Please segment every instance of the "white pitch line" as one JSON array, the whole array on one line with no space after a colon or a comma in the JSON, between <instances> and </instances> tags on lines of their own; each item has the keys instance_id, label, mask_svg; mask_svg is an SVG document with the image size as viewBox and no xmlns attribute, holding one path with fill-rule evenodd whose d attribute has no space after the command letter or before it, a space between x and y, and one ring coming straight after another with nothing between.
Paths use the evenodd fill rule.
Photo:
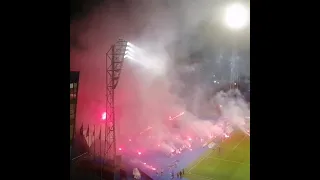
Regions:
<instances>
[{"instance_id":1,"label":"white pitch line","mask_svg":"<svg viewBox=\"0 0 320 180\"><path fill-rule=\"evenodd\" d=\"M239 143L231 150L233 151L237 148L246 137L245 135L241 141L239 141Z\"/></svg>"},{"instance_id":2,"label":"white pitch line","mask_svg":"<svg viewBox=\"0 0 320 180\"><path fill-rule=\"evenodd\" d=\"M194 173L190 173L190 171L188 174L197 176L203 178L203 179L214 180L213 178L208 177L200 175Z\"/></svg>"},{"instance_id":3,"label":"white pitch line","mask_svg":"<svg viewBox=\"0 0 320 180\"><path fill-rule=\"evenodd\" d=\"M208 156L213 152L212 150L209 154L201 159L186 172L190 174L192 174L189 172L201 162L205 159L209 157ZM233 150L237 148L240 143L244 140L246 136L245 135L241 141L239 141L239 142L233 149ZM195 173L194 175L196 175Z\"/></svg>"},{"instance_id":4,"label":"white pitch line","mask_svg":"<svg viewBox=\"0 0 320 180\"><path fill-rule=\"evenodd\" d=\"M201 159L194 165L189 169L187 173L190 173L191 170L201 162L206 158L203 158Z\"/></svg>"},{"instance_id":5,"label":"white pitch line","mask_svg":"<svg viewBox=\"0 0 320 180\"><path fill-rule=\"evenodd\" d=\"M194 165L187 171L187 173L191 173L189 172L195 167L201 162L209 156L213 151L212 150L209 154L202 158Z\"/></svg>"},{"instance_id":6,"label":"white pitch line","mask_svg":"<svg viewBox=\"0 0 320 180\"><path fill-rule=\"evenodd\" d=\"M223 161L236 163L245 165L249 165L250 167L250 164L248 164L241 162L229 160L219 158L211 157L206 157L210 159L215 159Z\"/></svg>"}]
</instances>

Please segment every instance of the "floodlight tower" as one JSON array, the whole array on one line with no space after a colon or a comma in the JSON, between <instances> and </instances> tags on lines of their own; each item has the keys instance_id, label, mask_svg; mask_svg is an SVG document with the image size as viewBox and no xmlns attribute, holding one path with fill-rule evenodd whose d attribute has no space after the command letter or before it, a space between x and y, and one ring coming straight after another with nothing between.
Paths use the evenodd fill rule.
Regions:
<instances>
[{"instance_id":1,"label":"floodlight tower","mask_svg":"<svg viewBox=\"0 0 320 180\"><path fill-rule=\"evenodd\" d=\"M119 132L119 128L118 124L115 119L115 90L118 84L120 77L123 64L125 58L132 58L133 49L133 45L125 40L119 39L115 44L111 46L111 47L106 54L106 92L107 90L106 97L106 118L105 139L106 143L105 144L105 159L111 162L114 168L116 165L116 135L117 135L116 131Z\"/></svg>"},{"instance_id":2,"label":"floodlight tower","mask_svg":"<svg viewBox=\"0 0 320 180\"><path fill-rule=\"evenodd\" d=\"M119 39L115 44L111 46L106 55L106 92L107 90L106 97L106 113L107 117L106 117L105 140L106 141L105 146L105 151L104 153L107 160L111 161L113 166L115 166L116 147L115 118L115 110L114 103L115 89L119 81L122 68L126 49L127 45L126 41Z\"/></svg>"}]
</instances>

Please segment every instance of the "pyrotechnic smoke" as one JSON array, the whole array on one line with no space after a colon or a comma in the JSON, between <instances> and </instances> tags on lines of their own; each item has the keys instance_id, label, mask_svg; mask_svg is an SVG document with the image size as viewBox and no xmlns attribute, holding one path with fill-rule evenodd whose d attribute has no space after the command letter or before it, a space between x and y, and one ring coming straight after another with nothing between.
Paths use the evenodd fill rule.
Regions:
<instances>
[{"instance_id":1,"label":"pyrotechnic smoke","mask_svg":"<svg viewBox=\"0 0 320 180\"><path fill-rule=\"evenodd\" d=\"M220 134L224 129L211 119L216 113L216 104L222 102L222 115L235 124L240 125L242 121L241 116L248 116L245 112L246 102L226 97L220 92L214 98L210 92L218 88L205 85L211 81L211 72L221 69L217 75L222 77L226 74L223 66L209 64L220 56L220 50L219 46L228 46L224 43L226 35L222 33L221 28L213 28L218 22L219 6L211 5L215 2L209 0L197 1L188 0L162 1L155 1L143 0L125 4L104 4L92 10L85 19L74 21L71 25L71 33L76 42L76 46L72 46L70 51L71 69L80 71L79 94L77 116L77 128L83 123L88 124L101 124L101 113L105 111L106 91L106 59L105 55L112 44L116 42L118 38L127 39L146 53L135 61L125 61L119 83L116 89L115 105L116 111L116 120L119 125L117 141L117 146L129 146L133 149L143 151L155 149L160 143L160 149L165 152L169 152L181 145L191 146L193 139L189 141L187 137L209 138L214 134ZM169 116L174 116L182 112L186 112L174 121L169 121ZM158 68L149 69L142 65L148 63ZM199 114L206 114L208 120L199 119ZM149 131L139 135L144 130L149 127L153 128ZM217 99L214 103L212 99Z\"/></svg>"},{"instance_id":2,"label":"pyrotechnic smoke","mask_svg":"<svg viewBox=\"0 0 320 180\"><path fill-rule=\"evenodd\" d=\"M221 109L221 115L234 125L238 126L241 130L247 134L245 127L249 122L247 122L251 120L247 118L251 116L250 115L250 110L248 104L244 99L242 95L239 90L235 89L232 89L226 92L220 91L222 92L217 93L213 100L217 102L220 105Z\"/></svg>"}]
</instances>

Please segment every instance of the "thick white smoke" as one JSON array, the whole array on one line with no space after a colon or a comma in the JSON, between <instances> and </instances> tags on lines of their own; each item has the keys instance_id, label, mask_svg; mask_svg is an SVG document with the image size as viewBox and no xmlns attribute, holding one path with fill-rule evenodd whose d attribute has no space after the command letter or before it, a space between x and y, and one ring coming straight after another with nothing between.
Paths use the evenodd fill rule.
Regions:
<instances>
[{"instance_id":1,"label":"thick white smoke","mask_svg":"<svg viewBox=\"0 0 320 180\"><path fill-rule=\"evenodd\" d=\"M222 92L217 93L213 100L217 102L220 105L221 109L221 115L226 118L229 122L238 127L246 133L245 127L249 124L250 118L250 110L248 104L244 99L244 98L238 89L232 89L226 92L220 91Z\"/></svg>"},{"instance_id":2,"label":"thick white smoke","mask_svg":"<svg viewBox=\"0 0 320 180\"><path fill-rule=\"evenodd\" d=\"M202 99L211 99L206 86L200 85L195 88L189 86L202 78L196 72L201 72L201 63L186 63L189 59L201 61L196 58L192 59L188 57L192 53L205 48L205 40L219 43L223 41L217 35L214 40L211 26L201 29L198 24L216 24L218 20L218 6L212 6L213 1L205 0L196 2L191 0L171 1L164 2L146 0L132 3L125 8L118 5L112 5L97 7L86 19L72 23L71 32L77 31L77 38L83 48L71 48L71 64L72 70L80 70L79 96L77 118L77 125L78 129L82 124L94 124L98 126L101 122L100 115L105 109L106 82L105 75L106 59L105 54L111 45L121 38L128 40L147 53L134 61L125 61L119 83L116 89L115 105L116 113L116 120L119 126L116 130L119 134L117 138L117 147L130 147L131 151L153 150L159 147L164 152L169 152L181 145L191 146L194 137L205 138L220 134L225 130L216 121L199 119L195 114L205 114L209 117L217 113L216 104L222 104L222 116L242 128L243 116L248 116L248 108L243 100L239 100L226 96L227 93L219 93L213 98L215 102L204 103ZM197 42L192 40L193 32L200 30L204 32ZM168 116L174 116L184 111L184 115L171 122ZM192 76L181 80L179 75L185 73L195 72ZM175 90L184 90L189 91L186 98L181 96ZM175 42L183 39L179 46L171 47ZM139 134L149 127L153 128L142 134ZM189 113L187 108L191 103L191 109ZM192 140L187 139L192 136Z\"/></svg>"}]
</instances>

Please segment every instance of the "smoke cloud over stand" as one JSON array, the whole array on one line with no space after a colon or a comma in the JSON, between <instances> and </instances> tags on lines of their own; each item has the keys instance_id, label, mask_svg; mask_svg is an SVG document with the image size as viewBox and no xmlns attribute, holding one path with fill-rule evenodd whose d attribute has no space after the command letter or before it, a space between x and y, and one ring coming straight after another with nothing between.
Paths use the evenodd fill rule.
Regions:
<instances>
[{"instance_id":1,"label":"smoke cloud over stand","mask_svg":"<svg viewBox=\"0 0 320 180\"><path fill-rule=\"evenodd\" d=\"M115 4L104 4L92 10L86 18L75 21L71 24L71 33L76 43L72 46L70 55L71 63L71 70L80 71L79 95L77 115L77 129L83 124L97 125L104 123L101 119L101 113L105 112L106 72L106 53L112 44L116 42L118 38L128 40L144 51L143 56L135 61L127 60L124 64L119 83L115 91L116 95L115 99L116 119L120 126L118 130L120 135L117 139L117 149L121 148L122 152L131 153L139 156L138 152L143 153L150 151L159 151L167 154L183 146L191 148L197 138L207 140L224 132L224 121L241 128L245 133L249 108L239 91L219 92L213 96L211 92L223 85L223 81L218 85L212 86L207 83L211 81L213 71L216 76L223 77L231 71L224 66L228 56L223 57L220 64L210 64L220 58L220 46L225 47L229 45L223 43L223 39L226 35L222 33L221 29L214 29L213 25L218 24L218 6L210 6L213 1L196 1L187 0L162 2L144 0L139 3ZM183 115L171 121L169 117L174 117L183 112ZM244 64L241 71L246 74L248 69ZM204 114L207 118L200 118L198 114ZM213 24L207 27L202 24Z\"/></svg>"}]
</instances>

